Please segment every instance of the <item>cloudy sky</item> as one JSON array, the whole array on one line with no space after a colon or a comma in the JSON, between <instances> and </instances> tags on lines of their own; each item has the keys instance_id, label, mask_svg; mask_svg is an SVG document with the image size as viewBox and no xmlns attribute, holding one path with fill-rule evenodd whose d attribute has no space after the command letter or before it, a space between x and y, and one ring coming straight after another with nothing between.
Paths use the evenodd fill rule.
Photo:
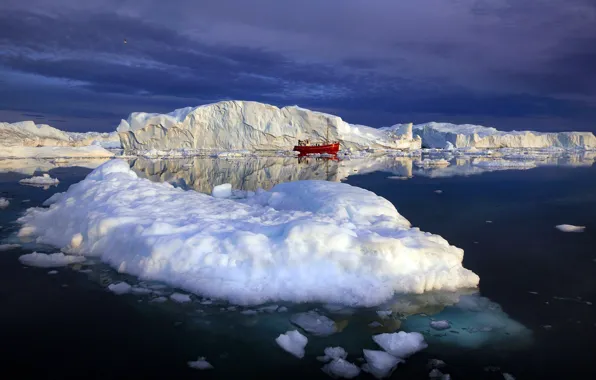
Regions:
<instances>
[{"instance_id":1,"label":"cloudy sky","mask_svg":"<svg viewBox=\"0 0 596 380\"><path fill-rule=\"evenodd\" d=\"M484 124L502 129L571 130L596 130L596 0L243 0L0 0L0 121L34 120L69 130L111 130L132 111L168 112L176 108L228 99L256 100L281 106L297 105L336 114L350 122L379 126L403 122L445 121Z\"/></svg>"}]
</instances>

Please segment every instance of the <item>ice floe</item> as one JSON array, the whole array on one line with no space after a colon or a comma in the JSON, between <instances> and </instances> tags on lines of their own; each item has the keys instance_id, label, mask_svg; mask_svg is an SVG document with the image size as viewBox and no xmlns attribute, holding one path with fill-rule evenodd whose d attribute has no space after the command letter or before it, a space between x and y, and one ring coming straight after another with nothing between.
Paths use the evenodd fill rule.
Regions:
<instances>
[{"instance_id":1,"label":"ice floe","mask_svg":"<svg viewBox=\"0 0 596 380\"><path fill-rule=\"evenodd\" d=\"M567 224L562 224L560 225L556 225L558 226L554 227L563 232L584 232L585 228L585 226L578 226Z\"/></svg>"},{"instance_id":2,"label":"ice floe","mask_svg":"<svg viewBox=\"0 0 596 380\"><path fill-rule=\"evenodd\" d=\"M55 178L50 177L48 174L45 173L41 176L36 176L29 178L23 179L18 182L21 184L35 186L41 186L43 187L57 185L59 182L59 180Z\"/></svg>"},{"instance_id":3,"label":"ice floe","mask_svg":"<svg viewBox=\"0 0 596 380\"><path fill-rule=\"evenodd\" d=\"M110 284L108 287L109 290L117 295L120 295L130 293L132 289L132 286L125 282L117 282L119 283Z\"/></svg>"},{"instance_id":4,"label":"ice floe","mask_svg":"<svg viewBox=\"0 0 596 380\"><path fill-rule=\"evenodd\" d=\"M291 322L296 325L300 327L307 332L314 335L321 336L327 336L337 332L337 329L334 321L327 317L319 314L315 311L308 311L310 312L300 313L296 314L291 317Z\"/></svg>"},{"instance_id":5,"label":"ice floe","mask_svg":"<svg viewBox=\"0 0 596 380\"><path fill-rule=\"evenodd\" d=\"M323 366L322 370L329 375L334 378L345 378L350 379L355 377L360 374L360 368L354 364L347 361L341 358L334 359L327 364Z\"/></svg>"},{"instance_id":6,"label":"ice floe","mask_svg":"<svg viewBox=\"0 0 596 380\"><path fill-rule=\"evenodd\" d=\"M188 361L187 363L190 368L201 370L212 369L214 368L206 359L205 357L197 357L199 358L195 361Z\"/></svg>"},{"instance_id":7,"label":"ice floe","mask_svg":"<svg viewBox=\"0 0 596 380\"><path fill-rule=\"evenodd\" d=\"M3 209L8 207L10 203L9 200L3 197L0 197L0 209Z\"/></svg>"},{"instance_id":8,"label":"ice floe","mask_svg":"<svg viewBox=\"0 0 596 380\"><path fill-rule=\"evenodd\" d=\"M342 347L327 347L324 351L324 356L318 356L317 359L318 360L323 362L327 362L334 359L346 359L348 354L347 353Z\"/></svg>"},{"instance_id":9,"label":"ice floe","mask_svg":"<svg viewBox=\"0 0 596 380\"><path fill-rule=\"evenodd\" d=\"M85 261L85 257L81 256L65 255L62 253L45 254L43 253L34 252L32 253L19 256L19 261L24 264L29 266L49 268L47 267L57 267L66 266L70 264L79 263Z\"/></svg>"},{"instance_id":10,"label":"ice floe","mask_svg":"<svg viewBox=\"0 0 596 380\"><path fill-rule=\"evenodd\" d=\"M262 191L242 200L222 199L139 178L123 160L112 160L100 166L79 183L74 185L49 208L30 208L19 221L23 224L19 236L36 236L38 242L53 245L73 253L96 256L121 271L150 280L158 280L178 288L213 298L220 298L241 304L261 304L267 301L320 302L365 306L379 305L398 292L408 293L476 287L479 277L462 266L463 250L450 245L444 238L411 227L390 202L366 190L345 184L320 181L301 181L277 185L270 191Z\"/></svg>"},{"instance_id":11,"label":"ice floe","mask_svg":"<svg viewBox=\"0 0 596 380\"><path fill-rule=\"evenodd\" d=\"M415 332L408 333L403 331L400 331L396 333L386 333L373 336L373 340L388 353L399 358L406 358L414 353L424 349L428 346L426 343L422 334Z\"/></svg>"},{"instance_id":12,"label":"ice floe","mask_svg":"<svg viewBox=\"0 0 596 380\"><path fill-rule=\"evenodd\" d=\"M178 293L174 293L170 295L170 299L178 303L183 303L190 302L191 300L190 296L186 294Z\"/></svg>"},{"instance_id":13,"label":"ice floe","mask_svg":"<svg viewBox=\"0 0 596 380\"><path fill-rule=\"evenodd\" d=\"M303 358L305 353L305 348L308 342L308 338L301 334L296 330L291 330L293 331L288 331L284 334L280 334L276 339L276 343L283 349L293 355L299 358Z\"/></svg>"},{"instance_id":14,"label":"ice floe","mask_svg":"<svg viewBox=\"0 0 596 380\"><path fill-rule=\"evenodd\" d=\"M361 367L364 371L369 373L379 379L387 377L393 372L399 363L403 362L403 360L392 355L384 351L363 349L363 352L366 363Z\"/></svg>"}]
</instances>

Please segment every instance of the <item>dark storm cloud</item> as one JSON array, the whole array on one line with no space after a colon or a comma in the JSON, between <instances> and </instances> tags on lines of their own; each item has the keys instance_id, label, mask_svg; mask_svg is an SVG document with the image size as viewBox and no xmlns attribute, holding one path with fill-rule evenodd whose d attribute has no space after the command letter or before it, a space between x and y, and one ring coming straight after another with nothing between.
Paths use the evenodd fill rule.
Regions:
<instances>
[{"instance_id":1,"label":"dark storm cloud","mask_svg":"<svg viewBox=\"0 0 596 380\"><path fill-rule=\"evenodd\" d=\"M4 0L0 6L0 109L50 113L57 119L90 117L112 125L131 111L168 111L168 107L191 105L222 99L242 99L262 101L279 105L296 104L356 117L348 121L379 125L436 115L449 122L467 114L479 121L526 117L583 118L584 122L595 118L596 91L595 78L596 6L592 1L470 0L371 1L359 0L290 2L277 0L161 1L130 1L104 0L87 3L73 0L25 1Z\"/></svg>"}]
</instances>

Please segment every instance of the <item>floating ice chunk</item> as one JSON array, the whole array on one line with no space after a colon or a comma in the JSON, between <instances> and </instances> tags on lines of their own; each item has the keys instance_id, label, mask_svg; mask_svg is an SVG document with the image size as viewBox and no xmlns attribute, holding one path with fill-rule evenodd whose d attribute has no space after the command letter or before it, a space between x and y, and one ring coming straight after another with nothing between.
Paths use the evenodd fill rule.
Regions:
<instances>
[{"instance_id":1,"label":"floating ice chunk","mask_svg":"<svg viewBox=\"0 0 596 380\"><path fill-rule=\"evenodd\" d=\"M368 324L368 326L372 328L375 328L383 326L383 324L381 324L381 323L377 321L374 321Z\"/></svg>"},{"instance_id":2,"label":"floating ice chunk","mask_svg":"<svg viewBox=\"0 0 596 380\"><path fill-rule=\"evenodd\" d=\"M336 333L337 329L334 321L327 317L319 314L315 311L310 311L308 312L295 314L291 318L292 323L299 326L307 332L319 336L326 336Z\"/></svg>"},{"instance_id":3,"label":"floating ice chunk","mask_svg":"<svg viewBox=\"0 0 596 380\"><path fill-rule=\"evenodd\" d=\"M54 270L52 270L48 272L49 275L53 275L58 274L58 271Z\"/></svg>"},{"instance_id":4,"label":"floating ice chunk","mask_svg":"<svg viewBox=\"0 0 596 380\"><path fill-rule=\"evenodd\" d=\"M276 339L277 344L286 351L299 358L303 358L305 353L305 347L309 341L306 337L296 330L291 330L293 331L288 331L284 334L280 334Z\"/></svg>"},{"instance_id":5,"label":"floating ice chunk","mask_svg":"<svg viewBox=\"0 0 596 380\"><path fill-rule=\"evenodd\" d=\"M445 330L450 328L451 326L449 321L445 320L440 320L436 321L430 321L430 326L435 329L438 330Z\"/></svg>"},{"instance_id":6,"label":"floating ice chunk","mask_svg":"<svg viewBox=\"0 0 596 380\"><path fill-rule=\"evenodd\" d=\"M166 297L160 296L161 297L157 297L150 300L149 302L162 303L167 301L167 299Z\"/></svg>"},{"instance_id":7,"label":"floating ice chunk","mask_svg":"<svg viewBox=\"0 0 596 380\"><path fill-rule=\"evenodd\" d=\"M133 294L144 295L152 293L153 291L150 289L142 287L132 287L131 291Z\"/></svg>"},{"instance_id":8,"label":"floating ice chunk","mask_svg":"<svg viewBox=\"0 0 596 380\"><path fill-rule=\"evenodd\" d=\"M324 351L324 356L319 356L318 355L317 360L325 362L328 362L329 360L338 359L346 359L347 357L347 352L341 347L327 347Z\"/></svg>"},{"instance_id":9,"label":"floating ice chunk","mask_svg":"<svg viewBox=\"0 0 596 380\"><path fill-rule=\"evenodd\" d=\"M260 312L266 312L270 313L274 312L278 309L278 305L271 305L267 306L261 307L257 309Z\"/></svg>"},{"instance_id":10,"label":"floating ice chunk","mask_svg":"<svg viewBox=\"0 0 596 380\"><path fill-rule=\"evenodd\" d=\"M435 190L434 192L438 194L442 194L444 192L441 190Z\"/></svg>"},{"instance_id":11,"label":"floating ice chunk","mask_svg":"<svg viewBox=\"0 0 596 380\"><path fill-rule=\"evenodd\" d=\"M11 250L14 249L18 248L21 246L18 244L0 244L0 252L5 251Z\"/></svg>"},{"instance_id":12,"label":"floating ice chunk","mask_svg":"<svg viewBox=\"0 0 596 380\"><path fill-rule=\"evenodd\" d=\"M373 340L382 348L390 354L399 358L405 358L427 347L422 334L415 332L408 333L403 331L396 333L386 333L373 336Z\"/></svg>"},{"instance_id":13,"label":"floating ice chunk","mask_svg":"<svg viewBox=\"0 0 596 380\"><path fill-rule=\"evenodd\" d=\"M118 283L108 285L108 289L117 295L120 295L125 294L131 292L132 286L125 282L120 282Z\"/></svg>"},{"instance_id":14,"label":"floating ice chunk","mask_svg":"<svg viewBox=\"0 0 596 380\"><path fill-rule=\"evenodd\" d=\"M170 295L170 299L174 301L179 303L183 303L190 302L191 300L190 296L186 294L178 293L177 292Z\"/></svg>"},{"instance_id":15,"label":"floating ice chunk","mask_svg":"<svg viewBox=\"0 0 596 380\"><path fill-rule=\"evenodd\" d=\"M503 373L503 378L506 380L515 380L515 377L512 375L508 373Z\"/></svg>"},{"instance_id":16,"label":"floating ice chunk","mask_svg":"<svg viewBox=\"0 0 596 380\"><path fill-rule=\"evenodd\" d=\"M341 358L338 358L333 360L329 363L323 366L322 371L335 378L339 377L351 379L359 375L360 371L359 367Z\"/></svg>"},{"instance_id":17,"label":"floating ice chunk","mask_svg":"<svg viewBox=\"0 0 596 380\"><path fill-rule=\"evenodd\" d=\"M430 359L428 362L427 367L430 368L441 368L445 366L446 364L443 360L437 359Z\"/></svg>"},{"instance_id":18,"label":"floating ice chunk","mask_svg":"<svg viewBox=\"0 0 596 380\"><path fill-rule=\"evenodd\" d=\"M255 315L259 313L255 310L249 309L245 310L244 310L240 312L241 314L246 315Z\"/></svg>"},{"instance_id":19,"label":"floating ice chunk","mask_svg":"<svg viewBox=\"0 0 596 380\"><path fill-rule=\"evenodd\" d=\"M389 201L369 191L345 184L322 181L298 181L277 185L270 191L262 191L247 199L222 199L139 178L123 160L111 160L96 169L49 208L31 208L18 221L24 225L18 235L36 238L38 242L94 256L123 272L154 281L161 281L189 292L244 305L258 305L271 301L336 303L354 306L375 306L387 301L396 293L419 293L436 290L453 290L478 286L478 276L462 267L463 251L440 237L412 228ZM79 247L69 247L73 237L78 234L84 237Z\"/></svg>"},{"instance_id":20,"label":"floating ice chunk","mask_svg":"<svg viewBox=\"0 0 596 380\"><path fill-rule=\"evenodd\" d=\"M369 373L375 377L381 379L389 376L397 366L397 365L404 360L391 355L385 351L371 350L364 349L363 352L366 363L361 367L364 371Z\"/></svg>"},{"instance_id":21,"label":"floating ice chunk","mask_svg":"<svg viewBox=\"0 0 596 380\"><path fill-rule=\"evenodd\" d=\"M212 192L212 196L216 198L230 198L232 195L232 186L229 182L225 184L219 185L214 187Z\"/></svg>"},{"instance_id":22,"label":"floating ice chunk","mask_svg":"<svg viewBox=\"0 0 596 380\"><path fill-rule=\"evenodd\" d=\"M385 319L389 318L393 312L392 310L380 310L376 311L376 313L380 318Z\"/></svg>"},{"instance_id":23,"label":"floating ice chunk","mask_svg":"<svg viewBox=\"0 0 596 380\"><path fill-rule=\"evenodd\" d=\"M57 185L59 182L59 180L51 177L47 174L44 173L42 176L34 176L30 178L26 178L19 181L19 183L26 185L39 186L48 186Z\"/></svg>"},{"instance_id":24,"label":"floating ice chunk","mask_svg":"<svg viewBox=\"0 0 596 380\"><path fill-rule=\"evenodd\" d=\"M283 312L287 312L288 310L288 308L284 306L282 306L278 308L277 311L278 312L282 313Z\"/></svg>"},{"instance_id":25,"label":"floating ice chunk","mask_svg":"<svg viewBox=\"0 0 596 380\"><path fill-rule=\"evenodd\" d=\"M585 226L578 226L567 224L560 224L562 225L557 225L556 228L563 232L582 232L585 230Z\"/></svg>"},{"instance_id":26,"label":"floating ice chunk","mask_svg":"<svg viewBox=\"0 0 596 380\"><path fill-rule=\"evenodd\" d=\"M0 197L0 209L3 209L8 207L10 203L9 200L3 197Z\"/></svg>"},{"instance_id":27,"label":"floating ice chunk","mask_svg":"<svg viewBox=\"0 0 596 380\"><path fill-rule=\"evenodd\" d=\"M81 256L65 255L62 253L45 254L43 253L34 252L32 253L19 256L19 261L23 264L30 266L39 267L57 267L66 266L75 263L79 263L85 261L85 257Z\"/></svg>"},{"instance_id":28,"label":"floating ice chunk","mask_svg":"<svg viewBox=\"0 0 596 380\"><path fill-rule=\"evenodd\" d=\"M205 357L197 357L199 358L195 361L189 361L187 362L189 367L195 369L201 370L212 369L214 368L209 362L205 360Z\"/></svg>"}]
</instances>

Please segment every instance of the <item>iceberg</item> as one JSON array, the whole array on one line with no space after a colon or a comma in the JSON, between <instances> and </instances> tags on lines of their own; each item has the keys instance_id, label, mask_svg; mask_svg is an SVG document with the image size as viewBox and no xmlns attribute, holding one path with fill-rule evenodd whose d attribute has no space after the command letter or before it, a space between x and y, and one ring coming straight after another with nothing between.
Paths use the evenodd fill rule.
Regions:
<instances>
[{"instance_id":1,"label":"iceberg","mask_svg":"<svg viewBox=\"0 0 596 380\"><path fill-rule=\"evenodd\" d=\"M116 132L108 133L88 132L84 133L66 132L44 124L35 124L32 120L14 123L8 123L0 122L0 157L20 158L27 157L45 158L62 157L110 157L115 155L104 148L120 148L120 138Z\"/></svg>"},{"instance_id":2,"label":"iceberg","mask_svg":"<svg viewBox=\"0 0 596 380\"><path fill-rule=\"evenodd\" d=\"M547 148L554 147L568 149L580 148L587 149L596 149L596 136L590 132L570 132L544 133L532 131L500 131L494 128L468 124L461 125L446 123L429 122L413 126L413 133L421 137L423 147L444 149L463 148ZM386 131L401 130L401 123L391 127L381 128Z\"/></svg>"},{"instance_id":3,"label":"iceberg","mask_svg":"<svg viewBox=\"0 0 596 380\"><path fill-rule=\"evenodd\" d=\"M334 141L340 141L342 149L360 150L369 148L418 149L421 145L420 139L412 136L411 125L388 131L360 125L349 124L339 117L294 106L279 108L266 104L248 101L224 101L216 103L179 109L167 114L136 112L130 114L127 120L122 120L117 128L123 148L127 151L192 149L255 150L291 150L301 140L322 141L327 138Z\"/></svg>"},{"instance_id":4,"label":"iceberg","mask_svg":"<svg viewBox=\"0 0 596 380\"><path fill-rule=\"evenodd\" d=\"M83 181L73 185L48 208L29 208L19 222L23 225L18 235L36 237L37 242L58 247L69 253L96 256L118 270L149 280L160 281L183 290L244 305L281 301L334 303L355 306L376 306L388 300L396 293L421 293L434 290L452 290L477 287L479 276L462 267L463 249L452 246L440 236L420 231L399 214L393 204L369 191L346 184L322 181L300 181L276 185L269 191L262 190L244 199L223 199L139 178L123 160L111 160L91 172Z\"/></svg>"}]
</instances>

